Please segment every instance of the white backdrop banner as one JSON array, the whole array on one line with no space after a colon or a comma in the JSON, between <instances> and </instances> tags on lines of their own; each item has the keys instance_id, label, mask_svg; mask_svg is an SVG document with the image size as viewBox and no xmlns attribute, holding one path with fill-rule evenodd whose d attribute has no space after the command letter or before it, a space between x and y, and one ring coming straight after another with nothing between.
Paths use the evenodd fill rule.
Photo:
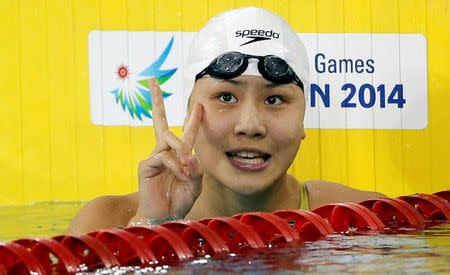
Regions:
<instances>
[{"instance_id":1,"label":"white backdrop banner","mask_svg":"<svg viewBox=\"0 0 450 275\"><path fill-rule=\"evenodd\" d=\"M426 38L420 34L321 34L309 33L299 35L306 47L309 58L311 78L311 88L308 96L305 128L339 129L423 129L427 126L428 116ZM112 31L92 31L89 35L89 63L91 114L93 124L111 126L126 125L135 126L152 125L151 114L152 105L146 80L151 77L157 78L161 84L165 103L168 121L171 126L181 126L184 120L186 103L188 99L184 92L183 70L190 42L194 36L194 32Z\"/></svg>"}]
</instances>

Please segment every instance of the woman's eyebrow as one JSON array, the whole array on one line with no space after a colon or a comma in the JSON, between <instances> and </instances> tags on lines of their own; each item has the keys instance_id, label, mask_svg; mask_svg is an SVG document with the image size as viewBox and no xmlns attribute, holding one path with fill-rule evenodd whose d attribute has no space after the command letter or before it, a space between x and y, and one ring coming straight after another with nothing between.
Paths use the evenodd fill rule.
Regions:
<instances>
[{"instance_id":1,"label":"woman's eyebrow","mask_svg":"<svg viewBox=\"0 0 450 275\"><path fill-rule=\"evenodd\" d=\"M248 85L248 81L244 80L232 79L221 79L221 82L223 82L238 86L246 86ZM272 88L280 86L281 84L274 83L270 82L266 83L268 84L262 84L264 83L259 84L258 82L258 86L259 85L270 88Z\"/></svg>"}]
</instances>

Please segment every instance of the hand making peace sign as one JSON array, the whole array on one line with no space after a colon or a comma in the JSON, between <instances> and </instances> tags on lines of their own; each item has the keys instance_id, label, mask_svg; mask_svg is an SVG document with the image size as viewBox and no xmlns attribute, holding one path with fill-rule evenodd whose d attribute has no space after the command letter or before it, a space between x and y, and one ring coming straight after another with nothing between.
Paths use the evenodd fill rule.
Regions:
<instances>
[{"instance_id":1,"label":"hand making peace sign","mask_svg":"<svg viewBox=\"0 0 450 275\"><path fill-rule=\"evenodd\" d=\"M157 144L149 158L144 160L139 163L138 173L139 185L139 206L136 214L132 220L147 219L156 219L168 216L173 215L183 218L190 210L201 192L203 171L196 156L192 154L193 148L202 119L203 107L198 104L193 107L188 120L185 125L183 135L181 139L169 130L161 91L156 79L149 79L149 84L153 106L153 123Z\"/></svg>"}]
</instances>

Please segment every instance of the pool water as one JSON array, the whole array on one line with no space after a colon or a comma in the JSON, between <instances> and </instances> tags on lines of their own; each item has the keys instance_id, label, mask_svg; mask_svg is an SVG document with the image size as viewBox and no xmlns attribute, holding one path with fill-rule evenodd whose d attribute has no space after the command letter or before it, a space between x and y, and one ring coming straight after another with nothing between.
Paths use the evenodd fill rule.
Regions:
<instances>
[{"instance_id":1,"label":"pool water","mask_svg":"<svg viewBox=\"0 0 450 275\"><path fill-rule=\"evenodd\" d=\"M245 255L233 255L219 260L208 257L202 258L172 266L163 266L153 269L125 268L103 269L96 274L128 274L163 273L167 272L184 274L207 273L250 273L267 274L280 273L284 274L309 273L357 273L426 274L450 274L450 223L440 225L419 231L398 232L394 234L330 235L323 240L268 249L261 251L253 251ZM50 237L64 233L72 218L84 203L41 203L28 206L0 207L0 241L7 241L25 237Z\"/></svg>"},{"instance_id":2,"label":"pool water","mask_svg":"<svg viewBox=\"0 0 450 275\"><path fill-rule=\"evenodd\" d=\"M0 241L7 241L29 237L49 237L61 234L65 232L70 222L74 216L84 204L80 202L43 202L29 205L11 206L0 206Z\"/></svg>"}]
</instances>

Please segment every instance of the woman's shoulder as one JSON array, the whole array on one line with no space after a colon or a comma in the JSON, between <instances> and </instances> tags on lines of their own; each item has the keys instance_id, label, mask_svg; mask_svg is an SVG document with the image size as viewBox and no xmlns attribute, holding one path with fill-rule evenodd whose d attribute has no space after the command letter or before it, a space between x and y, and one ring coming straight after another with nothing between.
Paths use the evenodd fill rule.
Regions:
<instances>
[{"instance_id":1,"label":"woman's shoulder","mask_svg":"<svg viewBox=\"0 0 450 275\"><path fill-rule=\"evenodd\" d=\"M99 197L85 204L74 218L67 231L70 234L78 235L104 228L108 228L120 226L126 226L131 217L135 214L138 206L138 201L137 192L125 195L111 195Z\"/></svg>"},{"instance_id":2,"label":"woman's shoulder","mask_svg":"<svg viewBox=\"0 0 450 275\"><path fill-rule=\"evenodd\" d=\"M372 198L386 197L385 195L378 192L368 191L356 189L346 185L334 182L322 181L307 181L302 183L306 186L308 193L308 197L310 209L314 209L323 205L332 203L345 202L358 202Z\"/></svg>"}]
</instances>

